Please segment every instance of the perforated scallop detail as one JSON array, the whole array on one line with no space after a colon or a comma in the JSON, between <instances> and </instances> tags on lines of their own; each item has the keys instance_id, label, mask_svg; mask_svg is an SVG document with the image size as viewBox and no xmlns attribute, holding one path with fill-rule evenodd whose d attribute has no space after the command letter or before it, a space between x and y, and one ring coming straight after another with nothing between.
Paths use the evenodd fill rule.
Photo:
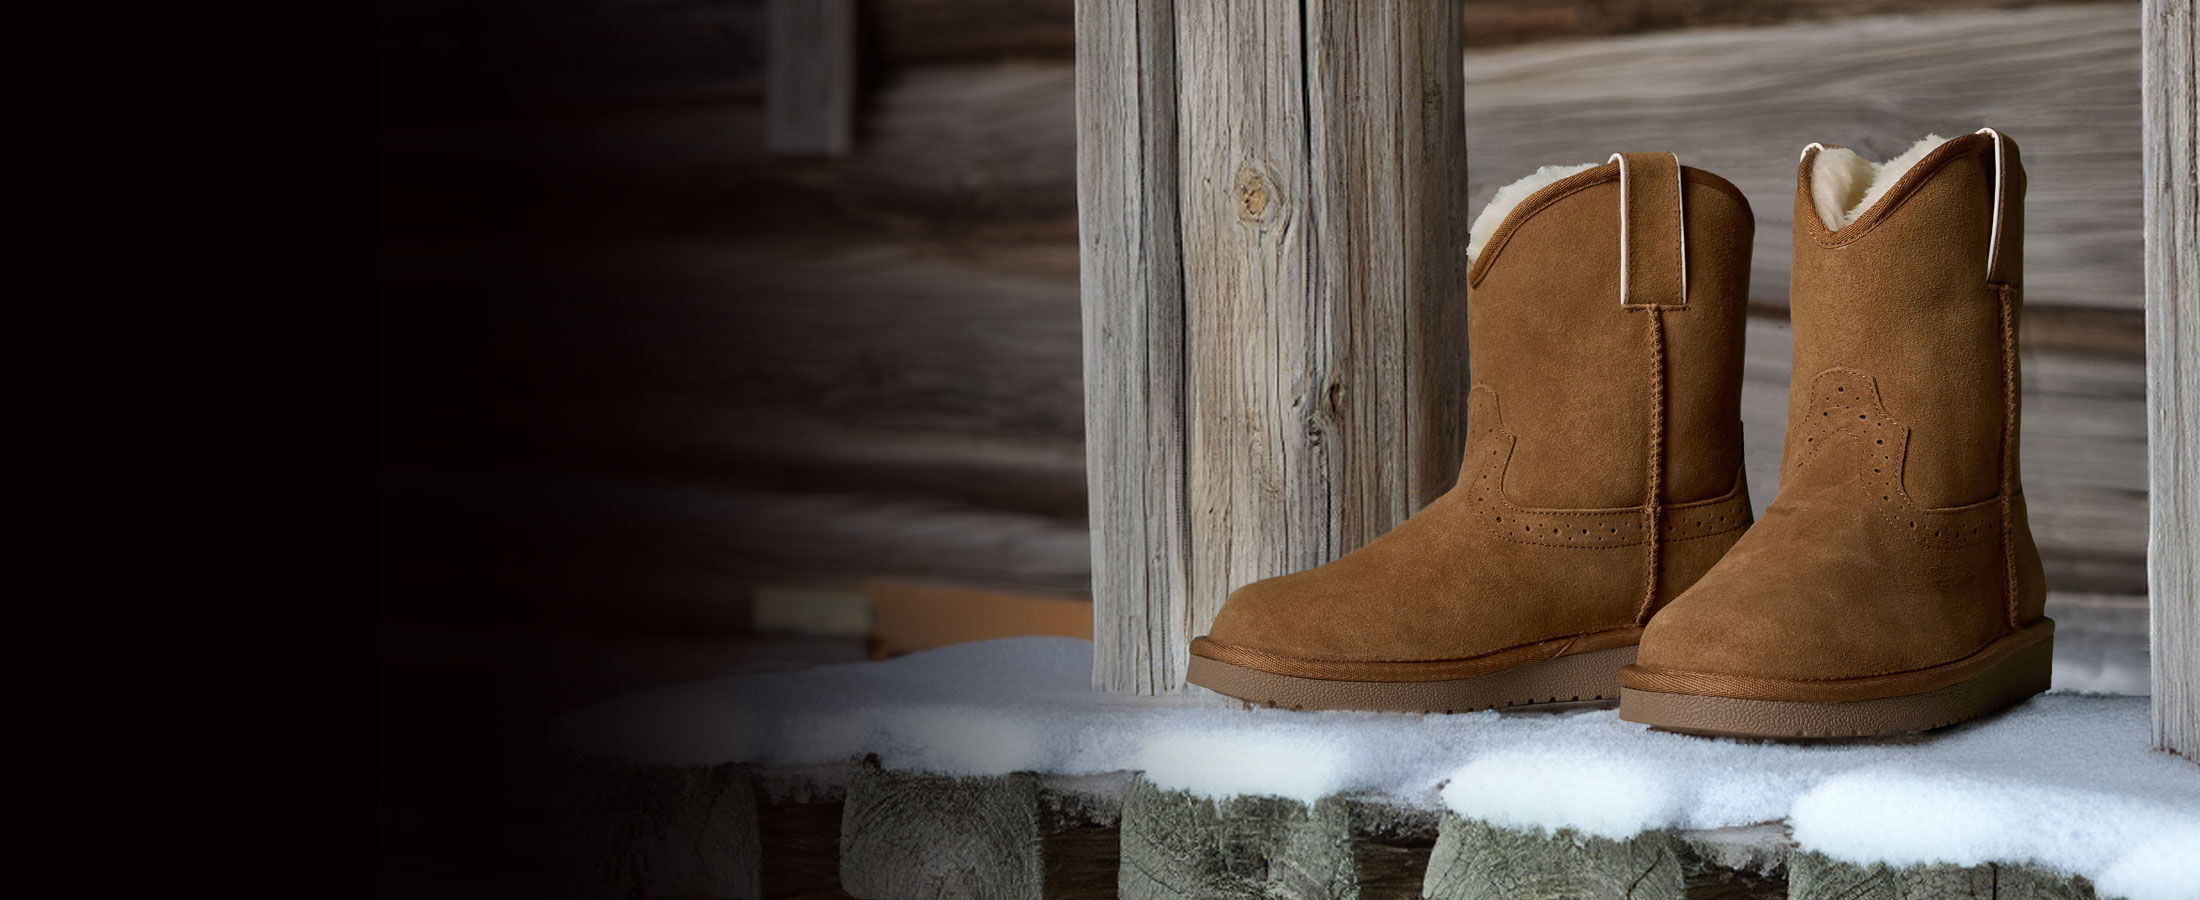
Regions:
<instances>
[{"instance_id":1,"label":"perforated scallop detail","mask_svg":"<svg viewBox=\"0 0 2200 900\"><path fill-rule=\"evenodd\" d=\"M1821 456L1825 447L1837 440L1850 440L1858 446L1859 486L1888 526L1924 545L1939 548L1957 548L2000 539L2000 497L1961 507L1927 508L1913 501L1903 488L1903 473L1911 429L1887 414L1872 375L1848 368L1833 368L1813 378L1809 416L1799 427L1804 442L1789 471L1800 471Z\"/></svg>"},{"instance_id":2,"label":"perforated scallop detail","mask_svg":"<svg viewBox=\"0 0 2200 900\"><path fill-rule=\"evenodd\" d=\"M1469 491L1475 515L1497 536L1517 543L1583 549L1638 547L1644 543L1645 516L1642 506L1602 509L1539 509L1516 506L1504 495L1503 480L1518 439L1503 429L1493 390L1478 386L1470 398L1469 460L1462 473L1462 487ZM1739 472L1734 487L1723 497L1665 507L1661 517L1666 543L1728 533L1749 525L1749 504Z\"/></svg>"}]
</instances>

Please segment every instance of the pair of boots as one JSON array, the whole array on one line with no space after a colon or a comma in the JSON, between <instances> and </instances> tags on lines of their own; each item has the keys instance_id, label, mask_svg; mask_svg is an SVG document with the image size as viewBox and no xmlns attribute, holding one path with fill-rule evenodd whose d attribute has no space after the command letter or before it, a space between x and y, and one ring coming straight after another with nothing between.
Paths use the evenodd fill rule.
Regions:
<instances>
[{"instance_id":1,"label":"pair of boots","mask_svg":"<svg viewBox=\"0 0 2200 900\"><path fill-rule=\"evenodd\" d=\"M1455 487L1393 531L1330 564L1240 588L1190 650L1189 681L1249 701L1287 707L1451 712L1619 697L1621 718L1679 732L1781 738L1890 734L1937 728L2013 704L2048 687L2052 628L2018 474L2018 318L2021 301L2023 171L2015 144L1990 129L1943 142L1933 137L1885 165L1818 143L1805 148L1797 174L1791 297L1795 357L1778 497L1755 525L1743 470L1739 409L1753 221L1749 203L1730 182L1664 154L1617 154L1605 165L1546 169L1499 192L1474 228L1469 302L1472 382L1465 456Z\"/></svg>"}]
</instances>

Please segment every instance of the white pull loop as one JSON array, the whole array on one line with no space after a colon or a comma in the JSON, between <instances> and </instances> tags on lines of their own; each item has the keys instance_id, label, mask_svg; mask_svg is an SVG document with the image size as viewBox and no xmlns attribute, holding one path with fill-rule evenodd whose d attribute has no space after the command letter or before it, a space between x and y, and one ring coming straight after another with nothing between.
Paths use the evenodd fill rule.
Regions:
<instances>
[{"instance_id":1,"label":"white pull loop","mask_svg":"<svg viewBox=\"0 0 2200 900\"><path fill-rule=\"evenodd\" d=\"M1991 135L1994 139L1994 187L1993 210L1987 267L1987 277L1990 282L1999 269L1998 257L2003 225L2003 211L2006 194L2006 158L2003 136L1992 127L1978 129L1974 134Z\"/></svg>"},{"instance_id":2,"label":"white pull loop","mask_svg":"<svg viewBox=\"0 0 2200 900\"><path fill-rule=\"evenodd\" d=\"M1629 252L1628 247L1630 235L1628 201L1630 194L1628 189L1629 169L1622 153L1613 153L1607 163L1618 163L1620 175L1620 228L1619 232L1620 250L1620 305L1628 306L1629 266ZM1679 219L1679 264L1680 302L1686 303L1689 285L1684 173L1675 153L1675 211Z\"/></svg>"}]
</instances>

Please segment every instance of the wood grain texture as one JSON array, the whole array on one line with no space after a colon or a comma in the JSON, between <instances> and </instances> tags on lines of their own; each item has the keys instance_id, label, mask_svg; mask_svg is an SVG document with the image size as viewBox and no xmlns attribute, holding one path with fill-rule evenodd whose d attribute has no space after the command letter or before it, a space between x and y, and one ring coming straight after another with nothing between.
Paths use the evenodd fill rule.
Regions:
<instances>
[{"instance_id":1,"label":"wood grain texture","mask_svg":"<svg viewBox=\"0 0 2200 900\"><path fill-rule=\"evenodd\" d=\"M886 771L867 764L855 771L848 785L840 828L840 890L864 900L955 897L1046 900L1090 900L1114 896L1118 873L1116 828L1129 775L1043 776L1025 773L983 777L945 777Z\"/></svg>"},{"instance_id":2,"label":"wood grain texture","mask_svg":"<svg viewBox=\"0 0 2200 900\"><path fill-rule=\"evenodd\" d=\"M866 767L849 784L840 834L840 882L847 894L866 900L894 900L962 896L1036 900L1044 894L1045 870L1041 850L1038 778L1028 774L983 778L953 778L918 776Z\"/></svg>"},{"instance_id":3,"label":"wood grain texture","mask_svg":"<svg viewBox=\"0 0 2200 900\"><path fill-rule=\"evenodd\" d=\"M1480 900L1485 897L1512 900L1681 900L1685 895L1685 878L1676 842L1667 834L1651 831L1624 842L1585 836L1566 830L1555 833L1504 828L1446 813L1429 866L1422 895L1443 900Z\"/></svg>"},{"instance_id":4,"label":"wood grain texture","mask_svg":"<svg viewBox=\"0 0 2200 900\"><path fill-rule=\"evenodd\" d=\"M773 154L846 156L852 148L855 110L857 0L770 0L766 28L766 144Z\"/></svg>"},{"instance_id":5,"label":"wood grain texture","mask_svg":"<svg viewBox=\"0 0 2200 900\"><path fill-rule=\"evenodd\" d=\"M1458 458L1464 353L1464 195L1458 138L1457 10L1448 4L1359 6L1272 0L1236 0L1178 6L1179 156L1186 320L1185 391L1190 548L1188 596L1177 610L1193 635L1204 630L1230 591L1248 582L1321 564L1381 534L1449 485ZM1158 667L1161 690L1179 686L1185 650L1177 643Z\"/></svg>"},{"instance_id":6,"label":"wood grain texture","mask_svg":"<svg viewBox=\"0 0 2200 900\"><path fill-rule=\"evenodd\" d=\"M1952 137L1992 124L2021 144L2028 172L2026 297L2028 304L2139 309L2142 295L2139 180L2138 15L2131 4L2090 4L1739 29L1711 29L1467 52L1466 72L1473 203L1477 212L1497 188L1548 164L1599 162L1614 151L1676 151L1683 162L1724 175L1748 194L1757 219L1751 295L1766 304L1786 303L1797 153L1811 141L1844 144L1873 159L1887 159L1929 133Z\"/></svg>"},{"instance_id":7,"label":"wood grain texture","mask_svg":"<svg viewBox=\"0 0 2200 900\"><path fill-rule=\"evenodd\" d=\"M1192 622L1183 607L1190 561L1185 509L1184 298L1178 212L1175 16L1173 3L1079 0L1078 13L1077 99L1080 298L1083 320L1086 455L1094 608L1094 688L1105 691L1150 694L1171 690L1179 683Z\"/></svg>"},{"instance_id":8,"label":"wood grain texture","mask_svg":"<svg viewBox=\"0 0 2200 900\"><path fill-rule=\"evenodd\" d=\"M1140 778L1124 800L1121 829L1121 865L1117 889L1124 900L1177 900L1182 897L1245 900L1274 897L1347 898L1359 896L1350 811L1340 799L1326 798L1312 805L1274 797L1248 797L1214 800L1157 788Z\"/></svg>"},{"instance_id":9,"label":"wood grain texture","mask_svg":"<svg viewBox=\"0 0 2200 900\"><path fill-rule=\"evenodd\" d=\"M747 900L761 896L757 803L749 769L742 766L647 766L594 758L557 757L548 764L553 846L566 896L612 898L710 898L714 900Z\"/></svg>"},{"instance_id":10,"label":"wood grain texture","mask_svg":"<svg viewBox=\"0 0 2200 900\"><path fill-rule=\"evenodd\" d=\"M1326 437L1335 427L1326 409L1329 381L1318 354L1324 315L1311 295L1315 223L1307 206L1313 188L1305 92L1307 59L1302 4L1250 0L1186 3L1179 10L1182 207L1187 330L1186 369L1187 444L1191 567L1181 610L1190 634L1204 631L1230 590L1246 582L1317 564L1337 553ZM1185 650L1171 646L1156 680L1164 691L1179 687Z\"/></svg>"},{"instance_id":11,"label":"wood grain texture","mask_svg":"<svg viewBox=\"0 0 2200 900\"><path fill-rule=\"evenodd\" d=\"M762 883L765 900L837 900L851 896L840 888L841 836L848 788L859 778L878 774L870 765L852 763L764 769L756 774L763 862ZM1122 772L1075 776L1037 775L1038 850L1043 871L1040 894L1049 900L1097 900L1115 897L1118 874L1118 836L1122 799L1136 776ZM1003 779L942 779L887 775L865 789L914 792L921 804L926 792L942 790L1000 791ZM958 887L944 896L986 896ZM1009 792L1020 796L1021 785L1012 785Z\"/></svg>"},{"instance_id":12,"label":"wood grain texture","mask_svg":"<svg viewBox=\"0 0 2200 900\"><path fill-rule=\"evenodd\" d=\"M2147 399L2152 509L2148 547L2153 636L2152 653L2156 745L2200 761L2200 416L2200 86L2200 24L2192 0L2148 0L2143 4L2144 62L2147 331Z\"/></svg>"},{"instance_id":13,"label":"wood grain texture","mask_svg":"<svg viewBox=\"0 0 2200 900\"><path fill-rule=\"evenodd\" d=\"M1788 897L1792 900L2093 900L2097 896L2086 879L2059 874L2033 866L1993 864L1976 866L1930 865L1891 867L1881 864L1861 865L1834 860L1817 852L1797 852L1791 862Z\"/></svg>"}]
</instances>

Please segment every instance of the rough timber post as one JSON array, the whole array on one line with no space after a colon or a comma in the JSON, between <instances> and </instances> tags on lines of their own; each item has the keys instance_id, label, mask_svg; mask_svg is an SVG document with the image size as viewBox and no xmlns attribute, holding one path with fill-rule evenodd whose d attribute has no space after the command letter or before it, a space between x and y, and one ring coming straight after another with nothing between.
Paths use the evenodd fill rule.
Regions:
<instances>
[{"instance_id":1,"label":"rough timber post","mask_svg":"<svg viewBox=\"0 0 2200 900\"><path fill-rule=\"evenodd\" d=\"M1095 645L1093 683L1100 690L1153 694L1179 687L1182 672L1174 650L1189 641L1185 581L1187 566L1183 388L1184 302L1177 202L1175 13L1172 0L1078 0L1075 10L1080 268Z\"/></svg>"},{"instance_id":2,"label":"rough timber post","mask_svg":"<svg viewBox=\"0 0 2200 900\"><path fill-rule=\"evenodd\" d=\"M2143 153L2147 283L2146 318L2150 528L2148 553L2152 640L2152 698L2157 746L2200 761L2200 416L2200 148L2195 129L2200 127L2200 61L2200 18L2196 18L2194 0L2145 0L2142 7L2144 149Z\"/></svg>"},{"instance_id":3,"label":"rough timber post","mask_svg":"<svg viewBox=\"0 0 2200 900\"><path fill-rule=\"evenodd\" d=\"M1095 687L1152 694L1181 688L1187 638L1204 630L1230 590L1249 581L1321 563L1376 537L1449 486L1459 462L1464 371L1466 190L1459 9L1452 3L1362 5L1328 0L1221 0L1192 3L1080 0L1077 9L1081 261L1085 318L1088 461L1094 543Z\"/></svg>"}]
</instances>

